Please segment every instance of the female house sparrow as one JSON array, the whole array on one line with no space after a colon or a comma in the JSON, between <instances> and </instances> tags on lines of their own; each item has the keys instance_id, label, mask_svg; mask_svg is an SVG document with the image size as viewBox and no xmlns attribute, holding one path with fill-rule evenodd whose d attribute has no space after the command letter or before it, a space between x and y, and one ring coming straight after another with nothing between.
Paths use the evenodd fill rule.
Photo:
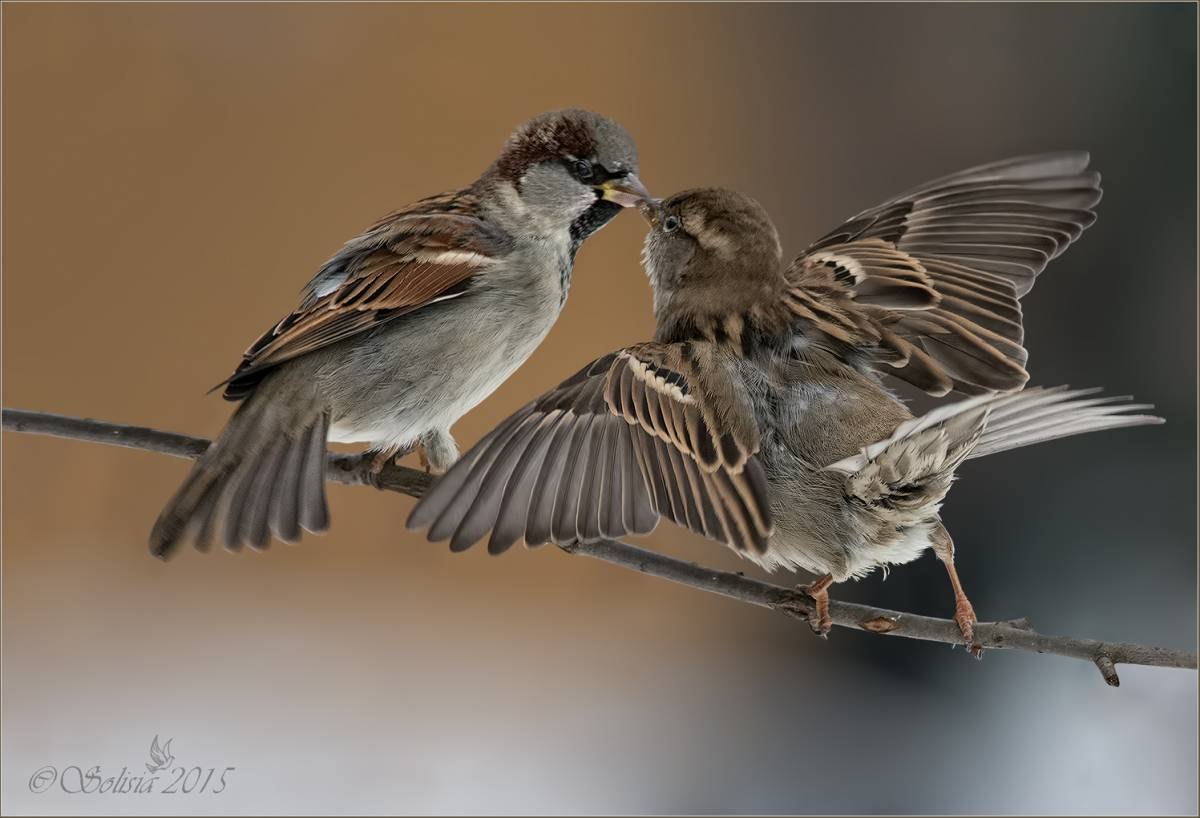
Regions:
<instances>
[{"instance_id":1,"label":"female house sparrow","mask_svg":"<svg viewBox=\"0 0 1200 818\"><path fill-rule=\"evenodd\" d=\"M853 219L783 269L777 233L764 209L744 195L720 190L686 191L650 209L644 262L655 293L656 341L611 353L510 417L439 480L411 513L409 527L430 526L429 539L451 538L451 549L465 549L491 529L489 550L500 553L523 536L529 545L593 540L650 531L660 515L720 542L766 568L801 568L824 576L808 588L818 602L816 628L828 632L828 585L891 564L907 563L931 547L947 566L956 598L956 620L970 645L975 616L954 572L952 540L937 514L958 466L965 459L1081 432L1161 422L1152 416L1122 414L1147 407L1061 388L996 395L988 390L1017 388L1025 382L1018 301L1036 273L1092 220L1086 209L1098 198L1093 175L1082 173L1083 157L1053 156L1017 160L953 176ZM916 418L880 384L884 371L941 394L954 388L985 393Z\"/></svg>"},{"instance_id":2,"label":"female house sparrow","mask_svg":"<svg viewBox=\"0 0 1200 818\"><path fill-rule=\"evenodd\" d=\"M301 528L318 533L328 526L323 477L326 441L369 443L379 469L392 456L420 443L431 470L443 472L458 456L449 427L496 388L532 353L553 325L567 297L574 257L582 242L622 210L649 198L638 177L635 143L619 124L591 112L572 109L543 114L517 129L492 167L467 188L421 200L382 219L328 260L303 291L300 306L256 341L225 385L225 399L242 402L218 440L200 460L158 518L150 537L151 552L165 558L188 535L205 549L216 526L227 547L266 546L272 533L286 542L299 539Z\"/></svg>"}]
</instances>

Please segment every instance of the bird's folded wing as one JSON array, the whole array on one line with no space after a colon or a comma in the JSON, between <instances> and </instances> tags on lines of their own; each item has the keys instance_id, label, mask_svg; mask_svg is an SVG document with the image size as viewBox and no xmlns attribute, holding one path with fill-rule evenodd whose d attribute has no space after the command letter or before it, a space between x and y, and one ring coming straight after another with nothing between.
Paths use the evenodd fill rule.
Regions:
<instances>
[{"instance_id":1,"label":"bird's folded wing","mask_svg":"<svg viewBox=\"0 0 1200 818\"><path fill-rule=\"evenodd\" d=\"M814 243L788 268L789 306L815 330L842 344L874 350L877 363L892 367L888 372L938 396L955 389L969 393L1018 389L1028 380L1019 300L1031 288L1038 274L1096 219L1092 209L1101 197L1099 174L1089 170L1086 152L1063 152L1017 158L975 168L933 181L858 215Z\"/></svg>"},{"instance_id":2,"label":"bird's folded wing","mask_svg":"<svg viewBox=\"0 0 1200 818\"><path fill-rule=\"evenodd\" d=\"M306 287L299 307L263 335L247 350L236 372L227 381L225 398L236 401L249 395L268 370L284 362L371 329L427 305L463 295L474 277L505 252L507 237L472 214L464 192L425 200L387 217L347 245L329 261Z\"/></svg>"},{"instance_id":3,"label":"bird's folded wing","mask_svg":"<svg viewBox=\"0 0 1200 818\"><path fill-rule=\"evenodd\" d=\"M562 545L650 532L660 516L737 549L765 550L771 527L765 474L756 456L760 438L755 420L718 367L716 350L703 345L649 343L625 349L597 359L568 380L512 415L465 455L418 503L407 522L410 529L429 527L429 540L450 539L452 550L466 550L490 530L489 551L500 554L522 538L530 547L552 542Z\"/></svg>"}]
</instances>

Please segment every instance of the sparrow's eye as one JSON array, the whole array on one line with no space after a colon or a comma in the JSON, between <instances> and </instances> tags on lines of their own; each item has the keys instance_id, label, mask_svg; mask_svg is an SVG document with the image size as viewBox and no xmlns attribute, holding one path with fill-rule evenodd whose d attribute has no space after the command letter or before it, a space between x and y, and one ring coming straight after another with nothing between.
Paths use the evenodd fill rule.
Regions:
<instances>
[{"instance_id":1,"label":"sparrow's eye","mask_svg":"<svg viewBox=\"0 0 1200 818\"><path fill-rule=\"evenodd\" d=\"M573 170L576 177L581 181L586 182L592 179L594 175L594 170L592 164L585 160L576 160L573 164Z\"/></svg>"},{"instance_id":2,"label":"sparrow's eye","mask_svg":"<svg viewBox=\"0 0 1200 818\"><path fill-rule=\"evenodd\" d=\"M663 219L662 228L664 233L673 233L679 228L681 223L679 218L674 215L668 215Z\"/></svg>"}]
</instances>

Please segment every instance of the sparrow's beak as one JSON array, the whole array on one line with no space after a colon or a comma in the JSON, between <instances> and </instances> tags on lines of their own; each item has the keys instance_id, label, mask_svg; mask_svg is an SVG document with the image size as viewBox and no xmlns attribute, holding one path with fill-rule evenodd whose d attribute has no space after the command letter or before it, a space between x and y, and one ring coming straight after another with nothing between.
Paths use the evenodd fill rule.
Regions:
<instances>
[{"instance_id":1,"label":"sparrow's beak","mask_svg":"<svg viewBox=\"0 0 1200 818\"><path fill-rule=\"evenodd\" d=\"M598 188L601 192L601 198L624 207L630 207L639 206L652 199L650 193L635 174L630 173L626 176L605 181Z\"/></svg>"},{"instance_id":2,"label":"sparrow's beak","mask_svg":"<svg viewBox=\"0 0 1200 818\"><path fill-rule=\"evenodd\" d=\"M653 227L657 227L661 220L662 216L662 200L658 199L648 198L640 204L639 209L642 215L649 224Z\"/></svg>"}]
</instances>

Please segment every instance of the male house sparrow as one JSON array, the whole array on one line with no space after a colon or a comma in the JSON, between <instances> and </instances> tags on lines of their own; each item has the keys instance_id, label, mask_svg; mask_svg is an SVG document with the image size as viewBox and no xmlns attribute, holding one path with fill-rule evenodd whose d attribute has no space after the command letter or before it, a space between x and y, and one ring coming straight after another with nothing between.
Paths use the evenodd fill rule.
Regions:
<instances>
[{"instance_id":1,"label":"male house sparrow","mask_svg":"<svg viewBox=\"0 0 1200 818\"><path fill-rule=\"evenodd\" d=\"M651 531L660 515L720 542L766 568L801 568L823 576L808 589L818 602L815 628L828 632L828 585L884 566L909 562L931 547L946 565L955 594L957 622L970 645L975 615L954 571L952 540L937 514L959 464L969 458L1087 431L1161 422L1159 418L1127 412L1149 408L1059 387L996 395L993 390L1020 388L1026 379L1018 301L1039 271L1091 222L1098 177L1084 171L1087 156L1068 154L1014 160L950 176L854 218L783 269L777 232L763 208L743 194L711 189L681 193L652 208L643 260L654 291L656 339L603 357L507 419L434 485L410 515L409 527L430 526L429 539L450 538L452 550L466 549L490 529L489 551L502 552L523 536L528 545L595 540ZM915 418L879 381L885 371L939 395L954 389L983 393Z\"/></svg>"},{"instance_id":2,"label":"male house sparrow","mask_svg":"<svg viewBox=\"0 0 1200 818\"><path fill-rule=\"evenodd\" d=\"M159 517L150 536L151 552L164 558L189 534L203 550L216 529L228 548L265 547L272 533L286 542L298 539L302 530L322 532L329 524L323 484L326 441L370 443L378 469L391 457L419 444L432 471L443 472L458 456L449 428L514 372L546 336L566 301L575 254L583 241L622 210L649 198L639 179L635 143L620 125L595 113L572 109L543 114L517 129L498 158L470 187L421 200L382 219L331 257L304 289L299 307L256 341L225 385L225 399L242 402L217 441L199 461Z\"/></svg>"}]
</instances>

